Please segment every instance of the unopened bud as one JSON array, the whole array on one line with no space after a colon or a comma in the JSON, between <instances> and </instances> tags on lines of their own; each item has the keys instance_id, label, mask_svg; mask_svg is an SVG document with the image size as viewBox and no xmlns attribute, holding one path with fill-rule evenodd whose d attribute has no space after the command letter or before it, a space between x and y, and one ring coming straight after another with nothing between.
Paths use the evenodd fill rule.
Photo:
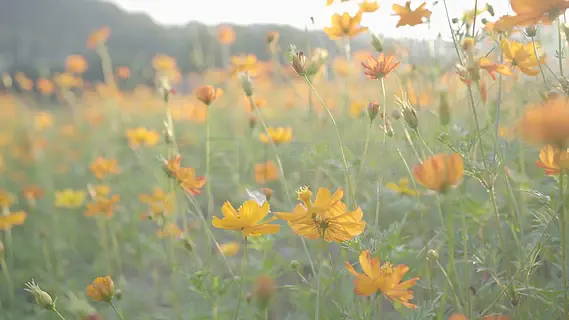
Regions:
<instances>
[{"instance_id":1,"label":"unopened bud","mask_svg":"<svg viewBox=\"0 0 569 320\"><path fill-rule=\"evenodd\" d=\"M269 188L262 188L262 190L266 197L266 199L268 202L271 198L273 194L273 190Z\"/></svg>"},{"instance_id":2,"label":"unopened bud","mask_svg":"<svg viewBox=\"0 0 569 320\"><path fill-rule=\"evenodd\" d=\"M492 5L487 3L486 6L488 12L492 17L496 14L495 13L494 9Z\"/></svg>"},{"instance_id":3,"label":"unopened bud","mask_svg":"<svg viewBox=\"0 0 569 320\"><path fill-rule=\"evenodd\" d=\"M253 88L251 79L248 73L249 72L239 73L239 80L242 87L246 96L250 98L253 94Z\"/></svg>"},{"instance_id":4,"label":"unopened bud","mask_svg":"<svg viewBox=\"0 0 569 320\"><path fill-rule=\"evenodd\" d=\"M476 43L476 40L472 37L467 37L462 40L462 49L467 52L471 52L474 47Z\"/></svg>"},{"instance_id":5,"label":"unopened bud","mask_svg":"<svg viewBox=\"0 0 569 320\"><path fill-rule=\"evenodd\" d=\"M375 102L370 102L368 105L367 112L368 110L368 115L371 121L373 121L376 117L378 115L379 109L379 104Z\"/></svg>"},{"instance_id":6,"label":"unopened bud","mask_svg":"<svg viewBox=\"0 0 569 320\"><path fill-rule=\"evenodd\" d=\"M26 288L24 290L31 293L34 297L36 303L42 308L46 310L55 310L55 305L53 300L49 294L41 289L35 282L33 279L31 281L25 284Z\"/></svg>"},{"instance_id":7,"label":"unopened bud","mask_svg":"<svg viewBox=\"0 0 569 320\"><path fill-rule=\"evenodd\" d=\"M399 120L402 116L401 111L396 109L392 111L391 116L394 120Z\"/></svg>"},{"instance_id":8,"label":"unopened bud","mask_svg":"<svg viewBox=\"0 0 569 320\"><path fill-rule=\"evenodd\" d=\"M415 111L413 107L409 105L408 105L404 107L402 111L404 120L408 124L411 129L417 129L418 125L419 122Z\"/></svg>"},{"instance_id":9,"label":"unopened bud","mask_svg":"<svg viewBox=\"0 0 569 320\"><path fill-rule=\"evenodd\" d=\"M2 82L5 88L10 89L12 87L13 83L12 77L11 77L9 73L3 73L2 78Z\"/></svg>"},{"instance_id":10,"label":"unopened bud","mask_svg":"<svg viewBox=\"0 0 569 320\"><path fill-rule=\"evenodd\" d=\"M561 29L565 36L565 39L569 41L569 26L566 24L561 24Z\"/></svg>"},{"instance_id":11,"label":"unopened bud","mask_svg":"<svg viewBox=\"0 0 569 320\"><path fill-rule=\"evenodd\" d=\"M297 53L294 46L291 46L289 50L289 57L291 60L292 66L296 73L301 76L305 76L307 67L308 60L307 58L302 51Z\"/></svg>"},{"instance_id":12,"label":"unopened bud","mask_svg":"<svg viewBox=\"0 0 569 320\"><path fill-rule=\"evenodd\" d=\"M371 44L378 53L382 53L384 50L384 46L383 41L379 36L374 33L373 32L372 37Z\"/></svg>"},{"instance_id":13,"label":"unopened bud","mask_svg":"<svg viewBox=\"0 0 569 320\"><path fill-rule=\"evenodd\" d=\"M122 301L123 295L123 294L122 290L118 289L116 289L115 294L115 298L120 301L121 299Z\"/></svg>"},{"instance_id":14,"label":"unopened bud","mask_svg":"<svg viewBox=\"0 0 569 320\"><path fill-rule=\"evenodd\" d=\"M433 249L430 249L427 254L427 259L430 261L435 261L439 259L439 255L437 251Z\"/></svg>"},{"instance_id":15,"label":"unopened bud","mask_svg":"<svg viewBox=\"0 0 569 320\"><path fill-rule=\"evenodd\" d=\"M459 20L458 18L454 18L450 21L452 21L452 23L456 24L457 22L458 24Z\"/></svg>"},{"instance_id":16,"label":"unopened bud","mask_svg":"<svg viewBox=\"0 0 569 320\"><path fill-rule=\"evenodd\" d=\"M525 32L526 35L531 38L535 37L537 34L537 27L535 25L531 25L531 26L526 27ZM562 28L563 30L563 27ZM567 33L566 34L567 36Z\"/></svg>"},{"instance_id":17,"label":"unopened bud","mask_svg":"<svg viewBox=\"0 0 569 320\"><path fill-rule=\"evenodd\" d=\"M386 119L385 122L385 134L390 137L393 137L394 135L394 131L390 120L388 119Z\"/></svg>"},{"instance_id":18,"label":"unopened bud","mask_svg":"<svg viewBox=\"0 0 569 320\"><path fill-rule=\"evenodd\" d=\"M252 299L252 293L248 292L245 296L245 301L248 303L250 303Z\"/></svg>"},{"instance_id":19,"label":"unopened bud","mask_svg":"<svg viewBox=\"0 0 569 320\"><path fill-rule=\"evenodd\" d=\"M0 241L0 260L2 260L4 255L5 249L4 245L2 241Z\"/></svg>"},{"instance_id":20,"label":"unopened bud","mask_svg":"<svg viewBox=\"0 0 569 320\"><path fill-rule=\"evenodd\" d=\"M250 114L248 118L248 122L249 126L250 129L254 129L258 121L256 116L252 114Z\"/></svg>"},{"instance_id":21,"label":"unopened bud","mask_svg":"<svg viewBox=\"0 0 569 320\"><path fill-rule=\"evenodd\" d=\"M261 309L266 309L271 299L274 295L276 290L276 286L274 281L271 277L267 276L261 276L256 280L253 292L255 297L260 305Z\"/></svg>"},{"instance_id":22,"label":"unopened bud","mask_svg":"<svg viewBox=\"0 0 569 320\"><path fill-rule=\"evenodd\" d=\"M449 124L450 122L450 108L448 103L447 96L446 92L442 92L440 93L439 112L439 118L441 125L445 126Z\"/></svg>"},{"instance_id":23,"label":"unopened bud","mask_svg":"<svg viewBox=\"0 0 569 320\"><path fill-rule=\"evenodd\" d=\"M289 265L290 265L291 269L296 270L298 270L300 266L299 262L296 260L292 260Z\"/></svg>"}]
</instances>

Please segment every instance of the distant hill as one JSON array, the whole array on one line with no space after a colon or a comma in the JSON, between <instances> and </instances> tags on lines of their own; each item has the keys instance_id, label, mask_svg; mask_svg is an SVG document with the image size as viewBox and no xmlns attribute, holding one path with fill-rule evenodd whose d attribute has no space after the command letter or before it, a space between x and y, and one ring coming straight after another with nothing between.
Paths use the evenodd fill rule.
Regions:
<instances>
[{"instance_id":1,"label":"distant hill","mask_svg":"<svg viewBox=\"0 0 569 320\"><path fill-rule=\"evenodd\" d=\"M191 22L184 26L168 27L155 23L148 15L130 13L122 10L114 4L95 0L0 0L0 70L32 70L46 73L55 68L61 68L66 56L77 53L85 55L90 61L97 62L96 54L86 49L85 42L91 31L104 26L111 27L111 35L108 44L114 64L148 68L150 59L156 54L161 53L171 55L177 59L182 72L196 71L201 67L192 60L192 52L201 52L207 66L220 66L224 64L219 43L215 40L217 26L209 26L195 22ZM332 57L339 54L339 47L321 31L306 32L289 26L277 25L250 25L248 26L233 26L238 37L230 49L232 54L252 53L263 60L268 58L264 41L265 35L270 31L277 31L280 35L279 40L281 51L285 51L291 43L300 48L305 48L307 43L328 49ZM414 41L408 45L413 49L411 54L424 60L429 43ZM361 49L369 49L369 35L365 35L353 40L352 46L354 51ZM86 78L100 78L100 70L90 70ZM390 40L386 40L386 47L390 47Z\"/></svg>"}]
</instances>

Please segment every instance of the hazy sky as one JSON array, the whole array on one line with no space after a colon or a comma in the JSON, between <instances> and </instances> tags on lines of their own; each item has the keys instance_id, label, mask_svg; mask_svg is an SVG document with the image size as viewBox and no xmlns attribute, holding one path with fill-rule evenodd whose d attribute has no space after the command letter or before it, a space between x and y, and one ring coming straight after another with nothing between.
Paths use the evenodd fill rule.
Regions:
<instances>
[{"instance_id":1,"label":"hazy sky","mask_svg":"<svg viewBox=\"0 0 569 320\"><path fill-rule=\"evenodd\" d=\"M301 28L308 24L309 29L320 29L330 24L330 16L336 12L348 12L352 14L357 11L357 2L361 0L335 4L329 7L325 6L326 0L106 0L117 3L123 8L130 11L144 12L148 14L157 22L168 25L183 24L193 19L208 24L215 24L227 22L238 24L266 23L287 24ZM433 11L430 25L395 28L398 18L391 16L392 12L391 6L395 3L404 5L405 0L379 0L380 8L377 12L365 15L361 24L367 26L374 32L383 34L387 37L404 37L435 38L440 31L445 39L450 37L444 7L441 0L433 7L433 0L427 1L429 9ZM463 11L474 7L474 0L447 0L451 17L459 17ZM508 0L491 0L490 4L494 6L497 17L511 12ZM424 0L412 0L412 8L419 6ZM487 1L479 0L479 8L483 8ZM310 24L310 16L314 17L315 25Z\"/></svg>"}]
</instances>

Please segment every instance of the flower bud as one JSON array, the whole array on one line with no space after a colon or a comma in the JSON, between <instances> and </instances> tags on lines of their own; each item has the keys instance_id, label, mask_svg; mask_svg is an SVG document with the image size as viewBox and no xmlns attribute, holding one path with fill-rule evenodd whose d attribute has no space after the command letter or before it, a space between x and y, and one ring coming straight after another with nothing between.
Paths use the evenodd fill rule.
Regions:
<instances>
[{"instance_id":1,"label":"flower bud","mask_svg":"<svg viewBox=\"0 0 569 320\"><path fill-rule=\"evenodd\" d=\"M396 109L392 111L391 116L394 120L400 120L400 119L402 116L401 111Z\"/></svg>"},{"instance_id":2,"label":"flower bud","mask_svg":"<svg viewBox=\"0 0 569 320\"><path fill-rule=\"evenodd\" d=\"M418 125L419 122L414 109L409 105L408 105L404 107L402 111L404 120L408 124L411 129L417 129Z\"/></svg>"},{"instance_id":3,"label":"flower bud","mask_svg":"<svg viewBox=\"0 0 569 320\"><path fill-rule=\"evenodd\" d=\"M12 88L13 82L12 78L9 73L3 73L2 78L2 82L5 88L9 89Z\"/></svg>"},{"instance_id":4,"label":"flower bud","mask_svg":"<svg viewBox=\"0 0 569 320\"><path fill-rule=\"evenodd\" d=\"M533 25L526 27L525 32L526 35L531 38L535 37L537 34L537 26Z\"/></svg>"},{"instance_id":5,"label":"flower bud","mask_svg":"<svg viewBox=\"0 0 569 320\"><path fill-rule=\"evenodd\" d=\"M495 13L494 9L492 5L487 3L486 6L486 8L489 14L493 17L495 14Z\"/></svg>"},{"instance_id":6,"label":"flower bud","mask_svg":"<svg viewBox=\"0 0 569 320\"><path fill-rule=\"evenodd\" d=\"M446 92L442 92L440 93L439 112L439 118L441 125L445 126L449 124L450 122L450 108L448 103L447 96Z\"/></svg>"},{"instance_id":7,"label":"flower bud","mask_svg":"<svg viewBox=\"0 0 569 320\"><path fill-rule=\"evenodd\" d=\"M256 281L254 287L253 293L260 305L261 309L266 309L271 299L274 295L276 290L276 286L274 281L271 277L265 276L260 276Z\"/></svg>"},{"instance_id":8,"label":"flower bud","mask_svg":"<svg viewBox=\"0 0 569 320\"><path fill-rule=\"evenodd\" d=\"M368 110L368 115L371 121L373 121L376 117L378 115L379 109L379 104L375 102L370 102L368 105L367 112Z\"/></svg>"},{"instance_id":9,"label":"flower bud","mask_svg":"<svg viewBox=\"0 0 569 320\"><path fill-rule=\"evenodd\" d=\"M24 290L31 293L34 297L36 303L42 308L46 310L55 310L55 305L53 300L49 294L41 289L35 282L33 279L31 281L25 284L26 288Z\"/></svg>"},{"instance_id":10,"label":"flower bud","mask_svg":"<svg viewBox=\"0 0 569 320\"><path fill-rule=\"evenodd\" d=\"M435 261L439 259L439 255L437 251L433 249L430 249L427 254L427 259L430 261Z\"/></svg>"},{"instance_id":11,"label":"flower bud","mask_svg":"<svg viewBox=\"0 0 569 320\"><path fill-rule=\"evenodd\" d=\"M452 23L456 24L457 22L458 24L459 20L458 18L454 18L450 21L452 21Z\"/></svg>"},{"instance_id":12,"label":"flower bud","mask_svg":"<svg viewBox=\"0 0 569 320\"><path fill-rule=\"evenodd\" d=\"M290 265L291 269L296 270L298 270L300 266L299 262L296 260L292 260L289 265Z\"/></svg>"},{"instance_id":13,"label":"flower bud","mask_svg":"<svg viewBox=\"0 0 569 320\"><path fill-rule=\"evenodd\" d=\"M0 241L0 260L2 260L4 256L5 249L4 245L2 241Z\"/></svg>"},{"instance_id":14,"label":"flower bud","mask_svg":"<svg viewBox=\"0 0 569 320\"><path fill-rule=\"evenodd\" d=\"M291 45L291 46L288 53L289 58L291 61L293 69L295 70L297 74L301 76L305 76L307 67L308 60L307 58L302 51L297 53L295 47Z\"/></svg>"},{"instance_id":15,"label":"flower bud","mask_svg":"<svg viewBox=\"0 0 569 320\"><path fill-rule=\"evenodd\" d=\"M383 41L379 36L374 33L373 32L372 37L371 44L378 53L382 53L384 50L384 45Z\"/></svg>"},{"instance_id":16,"label":"flower bud","mask_svg":"<svg viewBox=\"0 0 569 320\"><path fill-rule=\"evenodd\" d=\"M254 129L258 121L256 116L252 114L251 113L248 117L248 121L249 127L250 129Z\"/></svg>"},{"instance_id":17,"label":"flower bud","mask_svg":"<svg viewBox=\"0 0 569 320\"><path fill-rule=\"evenodd\" d=\"M244 92L247 97L251 97L253 94L253 88L251 79L248 73L249 72L239 73L239 80Z\"/></svg>"},{"instance_id":18,"label":"flower bud","mask_svg":"<svg viewBox=\"0 0 569 320\"><path fill-rule=\"evenodd\" d=\"M269 188L262 188L262 190L266 197L266 199L268 202L271 198L273 194L273 190Z\"/></svg>"},{"instance_id":19,"label":"flower bud","mask_svg":"<svg viewBox=\"0 0 569 320\"><path fill-rule=\"evenodd\" d=\"M476 43L476 40L472 37L467 37L462 40L462 49L467 52L471 52L474 47Z\"/></svg>"}]
</instances>

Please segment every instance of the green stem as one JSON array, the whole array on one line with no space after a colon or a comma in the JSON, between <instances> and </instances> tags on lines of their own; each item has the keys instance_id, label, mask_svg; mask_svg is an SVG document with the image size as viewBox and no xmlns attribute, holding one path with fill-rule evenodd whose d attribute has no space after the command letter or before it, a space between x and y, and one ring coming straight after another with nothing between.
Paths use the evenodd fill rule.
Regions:
<instances>
[{"instance_id":1,"label":"green stem","mask_svg":"<svg viewBox=\"0 0 569 320\"><path fill-rule=\"evenodd\" d=\"M205 153L206 160L205 158L206 164L205 173L207 181L206 182L207 206L207 211L206 216L208 217L211 215L213 207L213 197L211 186L212 188L211 173L211 130L211 106L208 107L206 118L206 149Z\"/></svg>"},{"instance_id":2,"label":"green stem","mask_svg":"<svg viewBox=\"0 0 569 320\"><path fill-rule=\"evenodd\" d=\"M52 311L57 315L59 319L63 320L67 320L58 312L59 311L54 308Z\"/></svg>"},{"instance_id":3,"label":"green stem","mask_svg":"<svg viewBox=\"0 0 569 320\"><path fill-rule=\"evenodd\" d=\"M561 227L561 260L563 289L564 305L563 309L564 311L564 319L568 319L569 311L568 289L567 276L567 259L566 255L567 251L567 233L566 218L564 194L565 174L564 170L560 170L559 179L559 195L561 203L559 216Z\"/></svg>"},{"instance_id":4,"label":"green stem","mask_svg":"<svg viewBox=\"0 0 569 320\"><path fill-rule=\"evenodd\" d=\"M351 203L356 205L356 200L354 194L356 190L352 190L349 170L346 156L344 150L340 133L337 124L333 115L328 107L316 90L313 85L309 78L305 74L304 78L306 82L307 82L319 101L322 105L326 111L329 116L335 130L338 142L343 163L345 172L345 176L347 193L351 195Z\"/></svg>"},{"instance_id":5,"label":"green stem","mask_svg":"<svg viewBox=\"0 0 569 320\"><path fill-rule=\"evenodd\" d=\"M355 188L357 191L360 182L363 169L367 155L371 138L372 123L373 123L371 119L367 130L366 138L364 146L363 154L360 161L360 166L358 172L357 178L356 179Z\"/></svg>"},{"instance_id":6,"label":"green stem","mask_svg":"<svg viewBox=\"0 0 569 320\"><path fill-rule=\"evenodd\" d=\"M113 301L111 301L109 302L111 306L114 311L118 316L121 320L124 320L124 318L120 311L118 310Z\"/></svg>"},{"instance_id":7,"label":"green stem","mask_svg":"<svg viewBox=\"0 0 569 320\"><path fill-rule=\"evenodd\" d=\"M7 289L9 293L10 302L13 302L15 297L14 294L14 288L12 280L6 261L4 257L0 257L0 265L2 272L4 275L6 280L7 288Z\"/></svg>"},{"instance_id":8,"label":"green stem","mask_svg":"<svg viewBox=\"0 0 569 320\"><path fill-rule=\"evenodd\" d=\"M244 278L246 266L247 266L247 257L248 253L247 244L247 237L245 237L244 251L241 270L240 287L239 286L238 302L237 307L235 311L234 318L234 320L237 320L241 303L243 291Z\"/></svg>"},{"instance_id":9,"label":"green stem","mask_svg":"<svg viewBox=\"0 0 569 320\"><path fill-rule=\"evenodd\" d=\"M563 66L563 49L561 31L561 22L560 18L557 19L558 43L558 60L559 64L560 76L562 78L564 77Z\"/></svg>"}]
</instances>

